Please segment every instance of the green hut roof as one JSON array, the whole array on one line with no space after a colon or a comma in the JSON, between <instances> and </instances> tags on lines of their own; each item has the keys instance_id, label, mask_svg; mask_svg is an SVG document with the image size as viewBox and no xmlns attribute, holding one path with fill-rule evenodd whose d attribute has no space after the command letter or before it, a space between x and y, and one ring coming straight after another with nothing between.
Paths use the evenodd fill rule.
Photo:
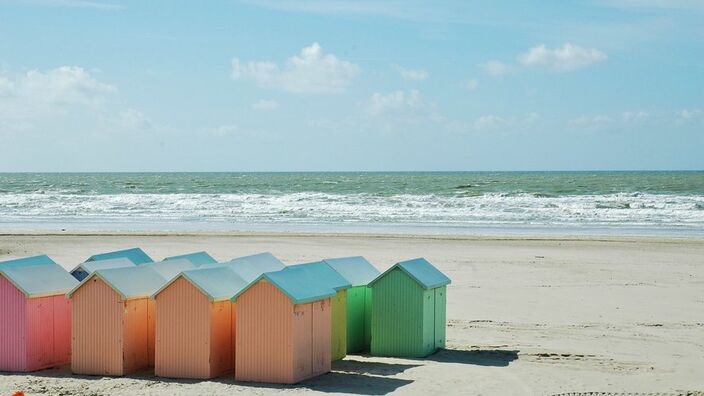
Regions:
<instances>
[{"instance_id":1,"label":"green hut roof","mask_svg":"<svg viewBox=\"0 0 704 396\"><path fill-rule=\"evenodd\" d=\"M265 273L234 295L231 300L234 301L248 289L261 280L265 280L271 283L287 296L293 304L303 304L335 296L336 291L318 280L307 276L306 271L296 270L281 270L283 271L269 272Z\"/></svg>"},{"instance_id":2,"label":"green hut roof","mask_svg":"<svg viewBox=\"0 0 704 396\"><path fill-rule=\"evenodd\" d=\"M168 257L164 258L164 261L178 259L186 259L190 261L197 266L205 264L210 264L218 262L205 251L201 251L197 252L180 255Z\"/></svg>"},{"instance_id":3,"label":"green hut roof","mask_svg":"<svg viewBox=\"0 0 704 396\"><path fill-rule=\"evenodd\" d=\"M123 257L130 259L135 265L139 265L152 262L154 261L140 248L131 248L122 250L110 252L94 255L90 257L86 260L87 262L94 261L116 258Z\"/></svg>"},{"instance_id":4,"label":"green hut roof","mask_svg":"<svg viewBox=\"0 0 704 396\"><path fill-rule=\"evenodd\" d=\"M212 301L217 301L228 300L249 284L230 268L225 266L211 266L184 271L177 276L151 296L154 298L171 284L181 277L187 280L197 288Z\"/></svg>"},{"instance_id":5,"label":"green hut roof","mask_svg":"<svg viewBox=\"0 0 704 396\"><path fill-rule=\"evenodd\" d=\"M78 281L59 265L53 262L42 262L39 261L29 264L0 265L0 274L6 278L19 290L23 292L28 298L48 296L63 294L77 285Z\"/></svg>"},{"instance_id":6,"label":"green hut roof","mask_svg":"<svg viewBox=\"0 0 704 396\"><path fill-rule=\"evenodd\" d=\"M321 282L327 286L335 290L341 290L351 288L352 284L330 266L322 261L316 262L302 264L292 265L285 268L283 272L290 271L300 271L304 276Z\"/></svg>"},{"instance_id":7,"label":"green hut roof","mask_svg":"<svg viewBox=\"0 0 704 396\"><path fill-rule=\"evenodd\" d=\"M89 274L97 270L102 269L116 268L135 267L135 264L130 260L124 257L117 258L87 262L82 263L75 267L71 272L72 273L79 270L82 270Z\"/></svg>"},{"instance_id":8,"label":"green hut roof","mask_svg":"<svg viewBox=\"0 0 704 396\"><path fill-rule=\"evenodd\" d=\"M347 257L326 259L322 261L331 267L347 280L352 286L365 286L375 279L380 273L371 263L361 256L356 256L352 257Z\"/></svg>"},{"instance_id":9,"label":"green hut roof","mask_svg":"<svg viewBox=\"0 0 704 396\"><path fill-rule=\"evenodd\" d=\"M51 258L46 255L39 255L35 256L17 258L3 261L0 261L0 266L15 266L24 265L47 264L56 264Z\"/></svg>"},{"instance_id":10,"label":"green hut roof","mask_svg":"<svg viewBox=\"0 0 704 396\"><path fill-rule=\"evenodd\" d=\"M93 277L97 277L101 279L107 284L125 300L139 298L149 297L162 287L167 281L152 265L147 266L138 266L134 267L97 270L87 277L67 294L69 298L84 284L90 281Z\"/></svg>"},{"instance_id":11,"label":"green hut roof","mask_svg":"<svg viewBox=\"0 0 704 396\"><path fill-rule=\"evenodd\" d=\"M369 284L370 286L386 275L389 272L397 268L403 271L416 281L419 285L425 289L431 289L452 283L450 279L436 268L424 258L417 258L400 262L396 264L375 279Z\"/></svg>"}]
</instances>

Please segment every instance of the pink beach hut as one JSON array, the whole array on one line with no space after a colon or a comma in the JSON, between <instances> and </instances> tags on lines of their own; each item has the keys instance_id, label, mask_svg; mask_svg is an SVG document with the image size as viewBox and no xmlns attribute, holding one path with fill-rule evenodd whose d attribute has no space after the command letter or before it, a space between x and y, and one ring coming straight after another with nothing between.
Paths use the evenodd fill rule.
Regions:
<instances>
[{"instance_id":1,"label":"pink beach hut","mask_svg":"<svg viewBox=\"0 0 704 396\"><path fill-rule=\"evenodd\" d=\"M67 271L46 256L43 255L8 261L0 263L0 371L23 372L33 371L64 364L70 362L71 344L71 332L70 305L64 294L79 283Z\"/></svg>"}]
</instances>

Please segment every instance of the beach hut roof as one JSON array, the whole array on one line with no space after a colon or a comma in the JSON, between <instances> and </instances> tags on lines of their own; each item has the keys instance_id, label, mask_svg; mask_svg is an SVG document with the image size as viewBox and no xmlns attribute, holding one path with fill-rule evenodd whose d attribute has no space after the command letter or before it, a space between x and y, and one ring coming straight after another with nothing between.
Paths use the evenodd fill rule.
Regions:
<instances>
[{"instance_id":1,"label":"beach hut roof","mask_svg":"<svg viewBox=\"0 0 704 396\"><path fill-rule=\"evenodd\" d=\"M236 262L245 262L251 265L256 269L262 271L262 273L267 272L278 271L286 267L285 266L284 263L269 252L265 252L256 254L232 259L229 263Z\"/></svg>"},{"instance_id":2,"label":"beach hut roof","mask_svg":"<svg viewBox=\"0 0 704 396\"><path fill-rule=\"evenodd\" d=\"M72 273L78 270L82 270L89 274L97 270L101 269L116 268L135 267L135 264L130 260L121 256L120 258L101 260L81 263L72 270L71 271Z\"/></svg>"},{"instance_id":3,"label":"beach hut roof","mask_svg":"<svg viewBox=\"0 0 704 396\"><path fill-rule=\"evenodd\" d=\"M425 289L430 289L446 285L451 283L450 279L436 268L424 258L418 258L400 262L396 264L372 281L369 285L373 284L395 268L399 268L413 279L422 287Z\"/></svg>"},{"instance_id":4,"label":"beach hut roof","mask_svg":"<svg viewBox=\"0 0 704 396\"><path fill-rule=\"evenodd\" d=\"M140 248L132 248L116 251L93 255L86 260L86 262L103 260L108 259L123 257L130 259L135 265L139 265L152 262L154 261Z\"/></svg>"},{"instance_id":5,"label":"beach hut roof","mask_svg":"<svg viewBox=\"0 0 704 396\"><path fill-rule=\"evenodd\" d=\"M286 267L283 263L270 253L267 252L248 256L236 258L231 261L215 264L221 266L226 266L230 268L238 275L248 282L252 282L264 273L282 270Z\"/></svg>"},{"instance_id":6,"label":"beach hut roof","mask_svg":"<svg viewBox=\"0 0 704 396\"><path fill-rule=\"evenodd\" d=\"M209 298L210 301L217 301L228 300L248 285L248 282L234 272L231 268L224 266L213 266L205 268L200 268L184 271L158 290L152 297L153 299L171 284L181 277L187 280Z\"/></svg>"},{"instance_id":7,"label":"beach hut roof","mask_svg":"<svg viewBox=\"0 0 704 396\"><path fill-rule=\"evenodd\" d=\"M352 287L351 283L329 265L322 261L315 262L300 264L289 266L284 269L284 272L289 271L300 271L308 278L314 279L335 290L342 290Z\"/></svg>"},{"instance_id":8,"label":"beach hut roof","mask_svg":"<svg viewBox=\"0 0 704 396\"><path fill-rule=\"evenodd\" d=\"M331 267L347 280L353 286L365 286L375 279L380 273L371 263L361 256L356 256L352 257L347 257L326 259L322 261Z\"/></svg>"},{"instance_id":9,"label":"beach hut roof","mask_svg":"<svg viewBox=\"0 0 704 396\"><path fill-rule=\"evenodd\" d=\"M190 261L186 259L174 259L172 260L166 260L159 262L146 264L145 266L152 268L164 278L167 280L171 280L183 271L188 270L195 269L199 267Z\"/></svg>"},{"instance_id":10,"label":"beach hut roof","mask_svg":"<svg viewBox=\"0 0 704 396\"><path fill-rule=\"evenodd\" d=\"M168 257L164 258L164 261L171 260L180 259L184 259L188 260L194 264L198 266L205 264L210 264L218 262L205 251L197 252Z\"/></svg>"},{"instance_id":11,"label":"beach hut roof","mask_svg":"<svg viewBox=\"0 0 704 396\"><path fill-rule=\"evenodd\" d=\"M36 256L24 257L7 260L0 262L0 266L14 266L25 265L48 264L56 264L51 258L46 255L38 255Z\"/></svg>"},{"instance_id":12,"label":"beach hut roof","mask_svg":"<svg viewBox=\"0 0 704 396\"><path fill-rule=\"evenodd\" d=\"M30 298L56 295L63 294L78 284L77 280L64 269L60 266L52 261L47 263L41 262L36 262L31 264L17 265L0 265L0 274L6 278L19 290L23 292L25 296Z\"/></svg>"},{"instance_id":13,"label":"beach hut roof","mask_svg":"<svg viewBox=\"0 0 704 396\"><path fill-rule=\"evenodd\" d=\"M265 273L234 295L231 300L234 301L248 289L261 280L268 281L276 287L288 297L293 304L303 304L335 296L336 292L334 289L315 279L308 277L305 271L297 270L283 271L269 272Z\"/></svg>"},{"instance_id":14,"label":"beach hut roof","mask_svg":"<svg viewBox=\"0 0 704 396\"><path fill-rule=\"evenodd\" d=\"M137 267L104 269L95 271L87 277L67 294L69 298L84 284L88 282L94 277L98 277L107 284L125 300L139 298L149 297L161 287L167 280L151 266L135 266Z\"/></svg>"}]
</instances>

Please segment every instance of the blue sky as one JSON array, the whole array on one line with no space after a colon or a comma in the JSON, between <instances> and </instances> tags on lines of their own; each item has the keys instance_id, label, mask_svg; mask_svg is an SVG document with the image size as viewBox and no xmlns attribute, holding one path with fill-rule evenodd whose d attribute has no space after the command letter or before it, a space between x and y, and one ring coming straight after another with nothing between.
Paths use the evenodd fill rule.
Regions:
<instances>
[{"instance_id":1,"label":"blue sky","mask_svg":"<svg viewBox=\"0 0 704 396\"><path fill-rule=\"evenodd\" d=\"M704 2L693 0L603 0L518 2L428 1L257 0L208 2L73 0L0 1L0 171L285 171L308 170L563 170L600 169L704 169Z\"/></svg>"}]
</instances>

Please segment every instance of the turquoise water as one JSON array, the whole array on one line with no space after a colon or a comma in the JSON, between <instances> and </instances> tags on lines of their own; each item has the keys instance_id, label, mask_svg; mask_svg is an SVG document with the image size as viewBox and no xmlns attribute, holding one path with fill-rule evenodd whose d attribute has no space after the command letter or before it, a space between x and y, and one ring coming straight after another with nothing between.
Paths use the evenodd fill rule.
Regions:
<instances>
[{"instance_id":1,"label":"turquoise water","mask_svg":"<svg viewBox=\"0 0 704 396\"><path fill-rule=\"evenodd\" d=\"M443 172L399 173L174 173L0 174L0 228L17 229L186 230L302 230L369 231L480 232L484 230L509 230L516 232L537 230L626 232L696 234L704 233L704 172Z\"/></svg>"}]
</instances>

